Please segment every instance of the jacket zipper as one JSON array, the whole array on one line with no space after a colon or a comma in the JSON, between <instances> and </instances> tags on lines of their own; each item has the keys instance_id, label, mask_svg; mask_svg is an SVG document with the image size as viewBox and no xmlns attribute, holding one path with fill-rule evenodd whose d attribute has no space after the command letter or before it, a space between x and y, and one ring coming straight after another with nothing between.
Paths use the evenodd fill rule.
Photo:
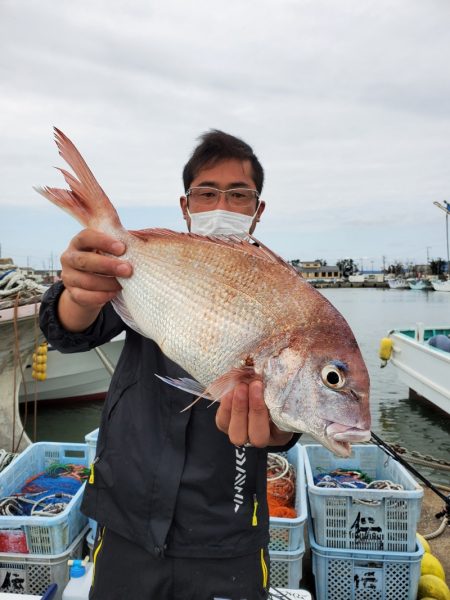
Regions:
<instances>
[{"instance_id":1,"label":"jacket zipper","mask_svg":"<svg viewBox=\"0 0 450 600\"><path fill-rule=\"evenodd\" d=\"M257 495L255 494L253 494L253 509L252 522L252 526L256 526L258 525L257 514L258 504Z\"/></svg>"},{"instance_id":2,"label":"jacket zipper","mask_svg":"<svg viewBox=\"0 0 450 600\"><path fill-rule=\"evenodd\" d=\"M98 461L99 460L99 456L97 456L91 464L90 467L90 473L88 481L89 484L94 484L95 478L95 465Z\"/></svg>"}]
</instances>

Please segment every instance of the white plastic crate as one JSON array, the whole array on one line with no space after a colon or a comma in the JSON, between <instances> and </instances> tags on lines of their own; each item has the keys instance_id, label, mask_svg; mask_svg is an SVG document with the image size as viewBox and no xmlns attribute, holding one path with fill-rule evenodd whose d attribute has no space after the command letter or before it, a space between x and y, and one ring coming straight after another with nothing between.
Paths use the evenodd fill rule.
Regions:
<instances>
[{"instance_id":1,"label":"white plastic crate","mask_svg":"<svg viewBox=\"0 0 450 600\"><path fill-rule=\"evenodd\" d=\"M313 532L309 526L309 538L312 554L312 568L315 578L316 600L416 600L420 574L421 560L424 552L422 546L418 543L414 552L408 553L380 552L373 552L365 550L349 550L326 548L318 545L315 541Z\"/></svg>"},{"instance_id":2,"label":"white plastic crate","mask_svg":"<svg viewBox=\"0 0 450 600\"><path fill-rule=\"evenodd\" d=\"M276 588L298 588L302 577L302 572L303 558L305 549L304 544L298 551L284 553L275 551L270 551L270 586Z\"/></svg>"},{"instance_id":3,"label":"white plastic crate","mask_svg":"<svg viewBox=\"0 0 450 600\"><path fill-rule=\"evenodd\" d=\"M96 450L99 430L98 428L85 435L85 442L87 446L88 450L88 461L89 467L94 462L96 455ZM97 525L96 521L90 518L88 520L90 529L93 533L94 539Z\"/></svg>"},{"instance_id":4,"label":"white plastic crate","mask_svg":"<svg viewBox=\"0 0 450 600\"><path fill-rule=\"evenodd\" d=\"M98 428L93 431L85 435L85 442L88 448L88 464L91 465L96 457L96 449L98 437L99 430Z\"/></svg>"},{"instance_id":5,"label":"white plastic crate","mask_svg":"<svg viewBox=\"0 0 450 600\"><path fill-rule=\"evenodd\" d=\"M275 600L312 600L311 594L306 590L298 589L294 589L278 588L276 589L271 587L269 591L269 598Z\"/></svg>"},{"instance_id":6,"label":"white plastic crate","mask_svg":"<svg viewBox=\"0 0 450 600\"><path fill-rule=\"evenodd\" d=\"M61 600L63 590L69 581L69 568L67 563L70 558L78 558L82 557L84 539L87 529L86 527L76 538L65 552L53 556L6 553L0 553L0 589L5 592L16 594L27 594L41 596L52 583L56 583L59 587L53 600Z\"/></svg>"},{"instance_id":7,"label":"white plastic crate","mask_svg":"<svg viewBox=\"0 0 450 600\"><path fill-rule=\"evenodd\" d=\"M304 528L307 518L307 506L306 489L304 467L304 458L301 445L298 443L287 452L287 458L290 464L294 466L296 474L295 508L297 512L297 517L292 519L275 517L270 517L270 536L269 551L290 552L296 551L303 547L304 549Z\"/></svg>"},{"instance_id":8,"label":"white plastic crate","mask_svg":"<svg viewBox=\"0 0 450 600\"><path fill-rule=\"evenodd\" d=\"M61 513L50 517L38 516L0 516L0 532L3 548L11 538L11 549L15 549L14 538L25 535L28 552L32 554L40 554L55 555L63 552L86 525L88 520L80 511L84 486L83 484ZM40 442L31 445L21 453L19 457L0 473L0 499L20 490L28 478L41 472L54 463L67 463L88 466L87 453L87 448L85 444Z\"/></svg>"},{"instance_id":9,"label":"white plastic crate","mask_svg":"<svg viewBox=\"0 0 450 600\"><path fill-rule=\"evenodd\" d=\"M321 445L303 445L308 496L315 537L319 545L329 548L334 548L399 552L413 552L416 547L416 532L424 492L404 467L387 455L376 445L360 445L352 445L352 456L348 458L337 457ZM314 476L332 471L337 468L361 470L374 480L389 480L403 485L404 490L325 488L314 485Z\"/></svg>"}]
</instances>

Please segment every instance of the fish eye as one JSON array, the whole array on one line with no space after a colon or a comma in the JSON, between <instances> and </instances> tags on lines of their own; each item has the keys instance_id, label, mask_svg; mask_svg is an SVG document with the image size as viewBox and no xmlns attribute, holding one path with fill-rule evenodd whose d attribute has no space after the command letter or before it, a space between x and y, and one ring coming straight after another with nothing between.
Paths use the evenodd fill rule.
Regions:
<instances>
[{"instance_id":1,"label":"fish eye","mask_svg":"<svg viewBox=\"0 0 450 600\"><path fill-rule=\"evenodd\" d=\"M341 370L337 367L333 365L326 365L322 370L321 375L323 383L328 387L334 389L339 389L343 387L345 383L345 379Z\"/></svg>"}]
</instances>

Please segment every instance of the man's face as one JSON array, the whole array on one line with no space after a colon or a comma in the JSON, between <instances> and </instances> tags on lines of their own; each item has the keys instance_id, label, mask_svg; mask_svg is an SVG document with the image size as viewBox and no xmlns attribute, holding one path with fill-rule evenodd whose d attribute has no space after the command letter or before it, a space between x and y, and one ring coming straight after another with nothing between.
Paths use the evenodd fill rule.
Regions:
<instances>
[{"instance_id":1,"label":"man's face","mask_svg":"<svg viewBox=\"0 0 450 600\"><path fill-rule=\"evenodd\" d=\"M252 173L252 169L250 161L242 161L235 159L228 159L220 162L211 167L207 167L201 170L193 180L190 185L191 188L199 186L206 186L222 190L226 190L236 188L246 188L255 190L256 188ZM208 210L224 210L244 214L250 216L254 214L257 208L257 199L252 205L247 208L241 207L234 207L229 204L224 194L220 194L217 204L208 208L196 206L195 202L189 201L185 195L180 198L180 205L189 231L190 229L190 219L187 208L191 214L198 212L204 212ZM260 200L257 212L249 232L253 232L265 207L265 203Z\"/></svg>"}]
</instances>

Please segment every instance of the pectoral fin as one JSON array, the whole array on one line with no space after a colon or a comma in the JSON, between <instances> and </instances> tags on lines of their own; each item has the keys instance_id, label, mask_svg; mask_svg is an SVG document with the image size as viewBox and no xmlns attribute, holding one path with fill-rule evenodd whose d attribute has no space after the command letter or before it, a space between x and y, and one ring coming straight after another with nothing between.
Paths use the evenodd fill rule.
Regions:
<instances>
[{"instance_id":1,"label":"pectoral fin","mask_svg":"<svg viewBox=\"0 0 450 600\"><path fill-rule=\"evenodd\" d=\"M256 374L253 367L247 366L239 368L234 368L218 378L206 387L197 381L189 378L177 378L166 377L155 374L160 380L178 389L197 396L195 400L182 411L191 408L196 402L202 398L209 400L213 403L218 402L226 394L231 391L240 383L249 383L254 380L259 378Z\"/></svg>"}]
</instances>

